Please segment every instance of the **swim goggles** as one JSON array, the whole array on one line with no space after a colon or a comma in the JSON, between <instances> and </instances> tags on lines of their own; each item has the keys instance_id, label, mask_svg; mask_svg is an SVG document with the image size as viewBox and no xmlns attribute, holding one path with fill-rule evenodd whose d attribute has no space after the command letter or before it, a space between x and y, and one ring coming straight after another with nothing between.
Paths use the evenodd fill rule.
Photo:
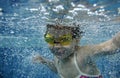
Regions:
<instances>
[{"instance_id":1,"label":"swim goggles","mask_svg":"<svg viewBox=\"0 0 120 78\"><path fill-rule=\"evenodd\" d=\"M72 34L67 34L63 35L58 38L54 38L54 36L48 33L47 32L44 36L46 42L51 45L58 44L64 45L62 46L69 45L70 44L73 38L72 39Z\"/></svg>"}]
</instances>

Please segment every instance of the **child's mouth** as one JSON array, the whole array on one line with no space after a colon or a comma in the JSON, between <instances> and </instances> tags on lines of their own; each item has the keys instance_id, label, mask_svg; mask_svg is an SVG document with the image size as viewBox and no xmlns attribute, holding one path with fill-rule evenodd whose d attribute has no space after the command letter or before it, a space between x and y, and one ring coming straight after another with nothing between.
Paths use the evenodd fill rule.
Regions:
<instances>
[{"instance_id":1,"label":"child's mouth","mask_svg":"<svg viewBox=\"0 0 120 78\"><path fill-rule=\"evenodd\" d=\"M63 49L59 49L55 51L55 54L60 56L65 53L65 50Z\"/></svg>"}]
</instances>

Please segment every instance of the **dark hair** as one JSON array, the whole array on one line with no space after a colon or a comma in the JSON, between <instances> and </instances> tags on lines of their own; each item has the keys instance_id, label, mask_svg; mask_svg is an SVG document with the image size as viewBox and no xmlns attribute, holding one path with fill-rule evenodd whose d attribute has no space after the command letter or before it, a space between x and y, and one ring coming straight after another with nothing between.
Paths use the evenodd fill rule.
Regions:
<instances>
[{"instance_id":1,"label":"dark hair","mask_svg":"<svg viewBox=\"0 0 120 78\"><path fill-rule=\"evenodd\" d=\"M69 26L57 25L51 24L47 24L47 30L49 28L62 29L68 29L72 31L72 37L75 38L80 38L82 35L83 31L80 30L80 26L79 25L77 26Z\"/></svg>"}]
</instances>

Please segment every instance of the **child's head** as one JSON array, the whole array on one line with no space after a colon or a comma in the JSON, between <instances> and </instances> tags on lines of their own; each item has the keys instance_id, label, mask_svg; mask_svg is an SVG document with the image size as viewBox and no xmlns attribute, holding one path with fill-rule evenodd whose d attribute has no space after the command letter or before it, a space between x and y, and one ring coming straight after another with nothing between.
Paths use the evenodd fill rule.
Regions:
<instances>
[{"instance_id":1,"label":"child's head","mask_svg":"<svg viewBox=\"0 0 120 78\"><path fill-rule=\"evenodd\" d=\"M66 26L56 25L52 25L48 24L47 27L46 34L44 35L45 39L45 40L50 46L50 48L55 55L60 55L64 54L64 58L65 57L71 53L75 47L77 45L78 45L79 42L78 41L81 37L81 33L83 32L81 32L79 27Z\"/></svg>"},{"instance_id":2,"label":"child's head","mask_svg":"<svg viewBox=\"0 0 120 78\"><path fill-rule=\"evenodd\" d=\"M80 35L84 32L81 31L79 26L68 26L58 25L48 24L47 27L47 31L45 32L49 32L51 30L57 30L53 32L57 32L58 29L58 31L62 30L64 34L64 31L70 32L72 34L72 38L76 38L77 39L81 38L82 35ZM58 32L57 34L61 33L62 32Z\"/></svg>"}]
</instances>

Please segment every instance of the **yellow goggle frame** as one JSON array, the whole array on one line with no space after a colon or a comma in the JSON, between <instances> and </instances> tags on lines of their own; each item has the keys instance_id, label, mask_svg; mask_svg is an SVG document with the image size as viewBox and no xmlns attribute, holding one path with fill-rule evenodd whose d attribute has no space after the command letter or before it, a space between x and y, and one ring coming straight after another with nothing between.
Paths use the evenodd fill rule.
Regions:
<instances>
[{"instance_id":1,"label":"yellow goggle frame","mask_svg":"<svg viewBox=\"0 0 120 78\"><path fill-rule=\"evenodd\" d=\"M69 45L71 43L72 39L72 34L67 34L63 35L58 38L54 38L54 36L48 33L44 35L45 40L48 44L52 45L57 44L55 42L56 40L59 44L64 45Z\"/></svg>"}]
</instances>

